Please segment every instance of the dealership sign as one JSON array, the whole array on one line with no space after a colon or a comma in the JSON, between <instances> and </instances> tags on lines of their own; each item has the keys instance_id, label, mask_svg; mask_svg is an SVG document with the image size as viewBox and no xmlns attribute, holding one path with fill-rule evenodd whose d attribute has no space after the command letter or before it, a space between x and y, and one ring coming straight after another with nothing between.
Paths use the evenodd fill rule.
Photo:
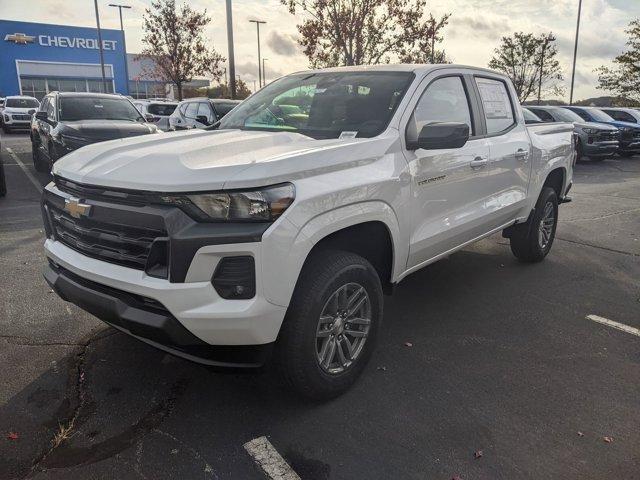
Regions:
<instances>
[{"instance_id":1,"label":"dealership sign","mask_svg":"<svg viewBox=\"0 0 640 480\"><path fill-rule=\"evenodd\" d=\"M75 48L84 49L99 49L99 44L97 39L93 38L86 38L50 35L39 35L37 38L39 45L46 47ZM5 40L19 44L25 45L29 43L34 43L36 37L19 33L5 35ZM116 50L116 46L117 42L113 40L103 40L102 45L104 50Z\"/></svg>"}]
</instances>

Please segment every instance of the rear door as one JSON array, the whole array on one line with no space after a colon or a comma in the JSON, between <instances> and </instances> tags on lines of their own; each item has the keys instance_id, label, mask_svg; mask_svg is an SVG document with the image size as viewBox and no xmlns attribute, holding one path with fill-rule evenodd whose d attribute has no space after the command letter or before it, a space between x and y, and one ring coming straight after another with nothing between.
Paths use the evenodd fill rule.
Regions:
<instances>
[{"instance_id":1,"label":"rear door","mask_svg":"<svg viewBox=\"0 0 640 480\"><path fill-rule=\"evenodd\" d=\"M425 124L439 122L467 123L470 127L471 137L464 146L458 148L435 150L405 150L411 176L412 195L410 209L414 220L407 269L416 268L422 264L481 235L486 231L483 218L488 190L487 174L489 150L487 140L481 137L473 105L478 103L468 85L468 81L460 70L459 74L449 73L438 76L435 72L424 80L418 90L418 101L410 105L407 122L406 139L415 137Z\"/></svg>"},{"instance_id":2,"label":"rear door","mask_svg":"<svg viewBox=\"0 0 640 480\"><path fill-rule=\"evenodd\" d=\"M506 81L498 77L484 76L474 75L474 81L481 103L483 120L489 147L489 166L487 172L491 194L487 201L487 221L491 229L498 228L522 215L523 210L528 207L527 195L531 169L531 142L523 119L516 108L517 98L513 89Z\"/></svg>"}]
</instances>

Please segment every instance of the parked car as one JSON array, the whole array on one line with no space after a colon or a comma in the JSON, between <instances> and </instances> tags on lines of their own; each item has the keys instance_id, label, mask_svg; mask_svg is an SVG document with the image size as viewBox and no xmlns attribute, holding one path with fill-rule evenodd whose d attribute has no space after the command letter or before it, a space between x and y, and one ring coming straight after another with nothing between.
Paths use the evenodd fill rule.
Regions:
<instances>
[{"instance_id":1,"label":"parked car","mask_svg":"<svg viewBox=\"0 0 640 480\"><path fill-rule=\"evenodd\" d=\"M5 101L5 97L0 97L0 113L4 107Z\"/></svg>"},{"instance_id":2,"label":"parked car","mask_svg":"<svg viewBox=\"0 0 640 480\"><path fill-rule=\"evenodd\" d=\"M112 94L59 92L52 92L44 97L40 108L36 113L31 124L31 138L33 162L37 171L48 171L57 160L70 152L87 145L108 140L151 134L161 132L156 126L148 122L127 97Z\"/></svg>"},{"instance_id":3,"label":"parked car","mask_svg":"<svg viewBox=\"0 0 640 480\"><path fill-rule=\"evenodd\" d=\"M156 140L142 137L89 146L58 161L53 168L55 180L43 192L43 210L47 235L45 279L63 299L74 303L112 325L160 349L210 366L257 367L271 360L285 382L299 394L322 400L343 393L363 371L381 332L384 293L412 273L483 237L502 231L516 257L524 262L542 262L553 244L560 203L568 201L574 161L573 124L527 125L509 77L483 69L450 65L385 65L337 68L293 74L274 81L243 102L209 131L189 131ZM282 98L309 95L306 122L302 125L299 111L291 121L277 107Z\"/></svg>"},{"instance_id":4,"label":"parked car","mask_svg":"<svg viewBox=\"0 0 640 480\"><path fill-rule=\"evenodd\" d=\"M6 96L4 107L1 114L2 123L2 128L5 133L9 133L14 130L28 130L30 125L31 119L33 115L39 107L41 105L36 98L28 96Z\"/></svg>"},{"instance_id":5,"label":"parked car","mask_svg":"<svg viewBox=\"0 0 640 480\"><path fill-rule=\"evenodd\" d=\"M614 108L604 107L599 109L610 116L615 120L620 121L637 124L640 124L640 111L636 109L632 108Z\"/></svg>"},{"instance_id":6,"label":"parked car","mask_svg":"<svg viewBox=\"0 0 640 480\"><path fill-rule=\"evenodd\" d=\"M632 123L616 120L596 107L584 107L568 106L563 108L574 112L586 121L610 125L618 128L620 132L618 154L622 156L631 156L640 152L640 126Z\"/></svg>"},{"instance_id":7,"label":"parked car","mask_svg":"<svg viewBox=\"0 0 640 480\"><path fill-rule=\"evenodd\" d=\"M153 99L151 100L133 100L134 104L147 120L154 123L158 128L164 131L169 131L169 118L176 108L178 104L177 102L172 102L165 99Z\"/></svg>"},{"instance_id":8,"label":"parked car","mask_svg":"<svg viewBox=\"0 0 640 480\"><path fill-rule=\"evenodd\" d=\"M6 195L7 191L6 186L6 182L3 163L2 159L0 157L0 197L4 197Z\"/></svg>"},{"instance_id":9,"label":"parked car","mask_svg":"<svg viewBox=\"0 0 640 480\"><path fill-rule=\"evenodd\" d=\"M170 130L180 130L209 127L219 120L232 110L232 109L241 102L239 100L196 98L181 101L169 118Z\"/></svg>"},{"instance_id":10,"label":"parked car","mask_svg":"<svg viewBox=\"0 0 640 480\"><path fill-rule=\"evenodd\" d=\"M577 157L577 161L586 156L592 160L599 161L612 157L617 152L619 147L620 133L619 129L614 126L595 122L587 122L577 114L570 110L563 108L552 106L528 106L525 107L546 122L569 122L574 124L574 132L577 137L576 141Z\"/></svg>"}]
</instances>

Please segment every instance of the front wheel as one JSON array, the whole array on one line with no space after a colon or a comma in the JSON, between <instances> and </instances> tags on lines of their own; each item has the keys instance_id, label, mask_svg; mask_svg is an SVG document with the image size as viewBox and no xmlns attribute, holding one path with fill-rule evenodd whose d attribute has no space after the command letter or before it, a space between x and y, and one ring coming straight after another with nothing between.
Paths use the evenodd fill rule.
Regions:
<instances>
[{"instance_id":1,"label":"front wheel","mask_svg":"<svg viewBox=\"0 0 640 480\"><path fill-rule=\"evenodd\" d=\"M301 396L316 400L326 400L342 394L353 384L364 369L375 346L377 334L382 318L382 289L378 273L367 260L355 254L342 251L321 251L313 254L303 269L277 341L274 361L276 368L287 385Z\"/></svg>"},{"instance_id":2,"label":"front wheel","mask_svg":"<svg viewBox=\"0 0 640 480\"><path fill-rule=\"evenodd\" d=\"M510 244L512 252L518 259L524 262L539 262L543 260L549 252L554 241L558 218L558 198L554 188L544 187L536 204L535 209L529 222L515 226L510 238Z\"/></svg>"},{"instance_id":3,"label":"front wheel","mask_svg":"<svg viewBox=\"0 0 640 480\"><path fill-rule=\"evenodd\" d=\"M50 167L47 161L43 157L38 144L32 141L32 156L34 167L37 172L50 172Z\"/></svg>"}]
</instances>

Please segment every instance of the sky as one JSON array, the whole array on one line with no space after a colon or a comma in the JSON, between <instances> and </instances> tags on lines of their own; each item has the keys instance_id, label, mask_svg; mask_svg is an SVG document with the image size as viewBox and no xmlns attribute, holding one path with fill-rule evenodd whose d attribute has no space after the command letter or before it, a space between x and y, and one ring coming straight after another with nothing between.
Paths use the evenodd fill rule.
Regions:
<instances>
[{"instance_id":1,"label":"sky","mask_svg":"<svg viewBox=\"0 0 640 480\"><path fill-rule=\"evenodd\" d=\"M517 31L540 33L552 31L558 39L558 56L564 72L566 93L568 99L578 0L428 0L425 16L430 12L437 16L447 13L451 14L449 24L444 31L444 49L455 63L486 67L501 37ZM236 73L252 87L257 77L257 52L256 29L250 19L258 19L268 22L261 27L262 57L266 58L266 78L270 80L285 74L309 68L308 63L297 44L297 25L305 19L302 15L292 16L279 0L233 0L233 9ZM582 15L574 97L578 99L607 94L597 88L597 75L593 70L602 65L610 65L613 58L624 51L627 37L624 31L631 20L640 17L640 0L583 0ZM95 26L94 2L90 0L0 0L0 19L80 26ZM142 49L142 17L152 0L98 0L102 28L119 28L118 9L108 7L108 3L125 3L134 8L124 11L124 25L128 51L135 54ZM206 30L206 36L212 46L222 55L227 56L225 0L188 0L192 7L200 11L206 9L212 20Z\"/></svg>"}]
</instances>

